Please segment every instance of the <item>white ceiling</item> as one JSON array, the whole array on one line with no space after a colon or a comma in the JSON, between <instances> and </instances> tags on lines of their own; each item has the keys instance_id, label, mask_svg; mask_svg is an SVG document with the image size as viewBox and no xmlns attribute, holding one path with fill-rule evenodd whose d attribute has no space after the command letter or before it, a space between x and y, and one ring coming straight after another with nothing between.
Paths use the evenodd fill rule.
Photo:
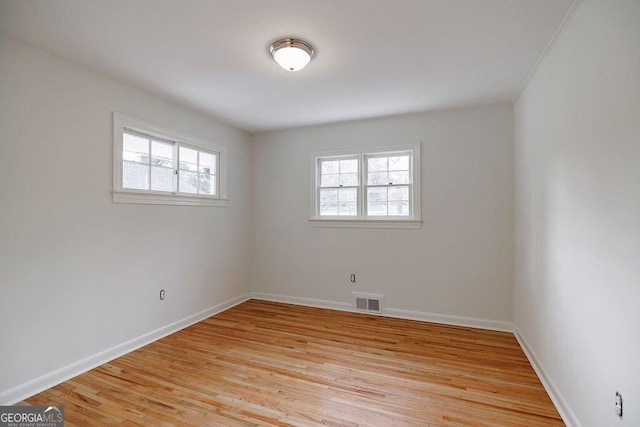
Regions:
<instances>
[{"instance_id":1,"label":"white ceiling","mask_svg":"<svg viewBox=\"0 0 640 427\"><path fill-rule=\"evenodd\" d=\"M472 104L511 101L524 82L571 6L573 0L59 0L0 0L0 29L31 44L251 132L306 125L463 106ZM267 53L269 42L284 36L298 36L314 44L317 54L307 68L293 74L280 69Z\"/></svg>"}]
</instances>

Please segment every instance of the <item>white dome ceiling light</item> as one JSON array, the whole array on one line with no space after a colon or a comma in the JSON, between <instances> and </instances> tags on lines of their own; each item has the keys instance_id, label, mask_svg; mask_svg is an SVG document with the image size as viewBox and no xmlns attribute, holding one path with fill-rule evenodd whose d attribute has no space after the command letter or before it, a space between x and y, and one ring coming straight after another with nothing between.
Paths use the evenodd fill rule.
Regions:
<instances>
[{"instance_id":1,"label":"white dome ceiling light","mask_svg":"<svg viewBox=\"0 0 640 427\"><path fill-rule=\"evenodd\" d=\"M307 42L303 40L294 38L285 38L274 41L270 46L269 51L274 60L284 69L288 71L297 71L305 67L315 55L315 52L312 46Z\"/></svg>"}]
</instances>

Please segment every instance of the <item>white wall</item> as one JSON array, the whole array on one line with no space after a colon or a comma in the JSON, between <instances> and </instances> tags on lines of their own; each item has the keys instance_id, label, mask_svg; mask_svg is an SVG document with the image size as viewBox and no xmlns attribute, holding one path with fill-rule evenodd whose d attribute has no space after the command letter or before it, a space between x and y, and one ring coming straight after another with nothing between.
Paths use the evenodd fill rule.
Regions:
<instances>
[{"instance_id":1,"label":"white wall","mask_svg":"<svg viewBox=\"0 0 640 427\"><path fill-rule=\"evenodd\" d=\"M178 107L0 35L0 247L0 394L37 377L198 312L248 291L249 237L248 197L249 137L243 133ZM112 113L113 109L199 138L227 145L229 152L229 207L222 208L112 204ZM166 289L167 297L162 303L157 296L160 288Z\"/></svg>"},{"instance_id":2,"label":"white wall","mask_svg":"<svg viewBox=\"0 0 640 427\"><path fill-rule=\"evenodd\" d=\"M253 229L252 284L257 292L350 303L352 290L382 293L386 295L386 305L391 308L504 321L512 321L513 292L513 121L511 105L495 105L467 109L297 129L254 135L252 147L252 191ZM314 228L309 226L310 152L335 148L387 146L422 141L422 207L424 226L419 230L389 229L346 229ZM353 287L348 280L349 273L357 274L357 283Z\"/></svg>"},{"instance_id":3,"label":"white wall","mask_svg":"<svg viewBox=\"0 0 640 427\"><path fill-rule=\"evenodd\" d=\"M537 357L576 423L588 426L640 426L640 47L640 2L633 0L601 1L585 0L524 90L515 105L516 225L516 264L515 319L518 329ZM618 389L625 399L625 417L619 422L614 412L614 396Z\"/></svg>"}]
</instances>

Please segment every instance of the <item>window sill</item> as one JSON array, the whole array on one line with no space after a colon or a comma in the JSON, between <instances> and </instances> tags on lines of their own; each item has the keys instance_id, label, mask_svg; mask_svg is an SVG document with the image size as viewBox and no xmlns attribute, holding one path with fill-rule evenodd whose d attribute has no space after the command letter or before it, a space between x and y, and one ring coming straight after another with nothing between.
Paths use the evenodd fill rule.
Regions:
<instances>
[{"instance_id":1,"label":"window sill","mask_svg":"<svg viewBox=\"0 0 640 427\"><path fill-rule=\"evenodd\" d=\"M147 204L160 205L202 206L207 207L226 207L228 203L227 199L187 196L181 195L159 194L152 194L132 192L126 192L112 191L113 203Z\"/></svg>"},{"instance_id":2,"label":"window sill","mask_svg":"<svg viewBox=\"0 0 640 427\"><path fill-rule=\"evenodd\" d=\"M371 228L394 229L418 229L422 228L422 220L354 220L342 219L338 220L330 219L310 219L308 224L312 227L331 228Z\"/></svg>"}]
</instances>

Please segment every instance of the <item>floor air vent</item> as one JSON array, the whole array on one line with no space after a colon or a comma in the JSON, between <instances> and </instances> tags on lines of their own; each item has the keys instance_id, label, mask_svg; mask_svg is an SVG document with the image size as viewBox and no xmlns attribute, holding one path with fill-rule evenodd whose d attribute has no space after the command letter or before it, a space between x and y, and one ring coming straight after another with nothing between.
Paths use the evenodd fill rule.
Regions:
<instances>
[{"instance_id":1,"label":"floor air vent","mask_svg":"<svg viewBox=\"0 0 640 427\"><path fill-rule=\"evenodd\" d=\"M384 295L378 294L359 293L353 292L353 302L355 310L373 313L381 313L383 308L383 303Z\"/></svg>"}]
</instances>

